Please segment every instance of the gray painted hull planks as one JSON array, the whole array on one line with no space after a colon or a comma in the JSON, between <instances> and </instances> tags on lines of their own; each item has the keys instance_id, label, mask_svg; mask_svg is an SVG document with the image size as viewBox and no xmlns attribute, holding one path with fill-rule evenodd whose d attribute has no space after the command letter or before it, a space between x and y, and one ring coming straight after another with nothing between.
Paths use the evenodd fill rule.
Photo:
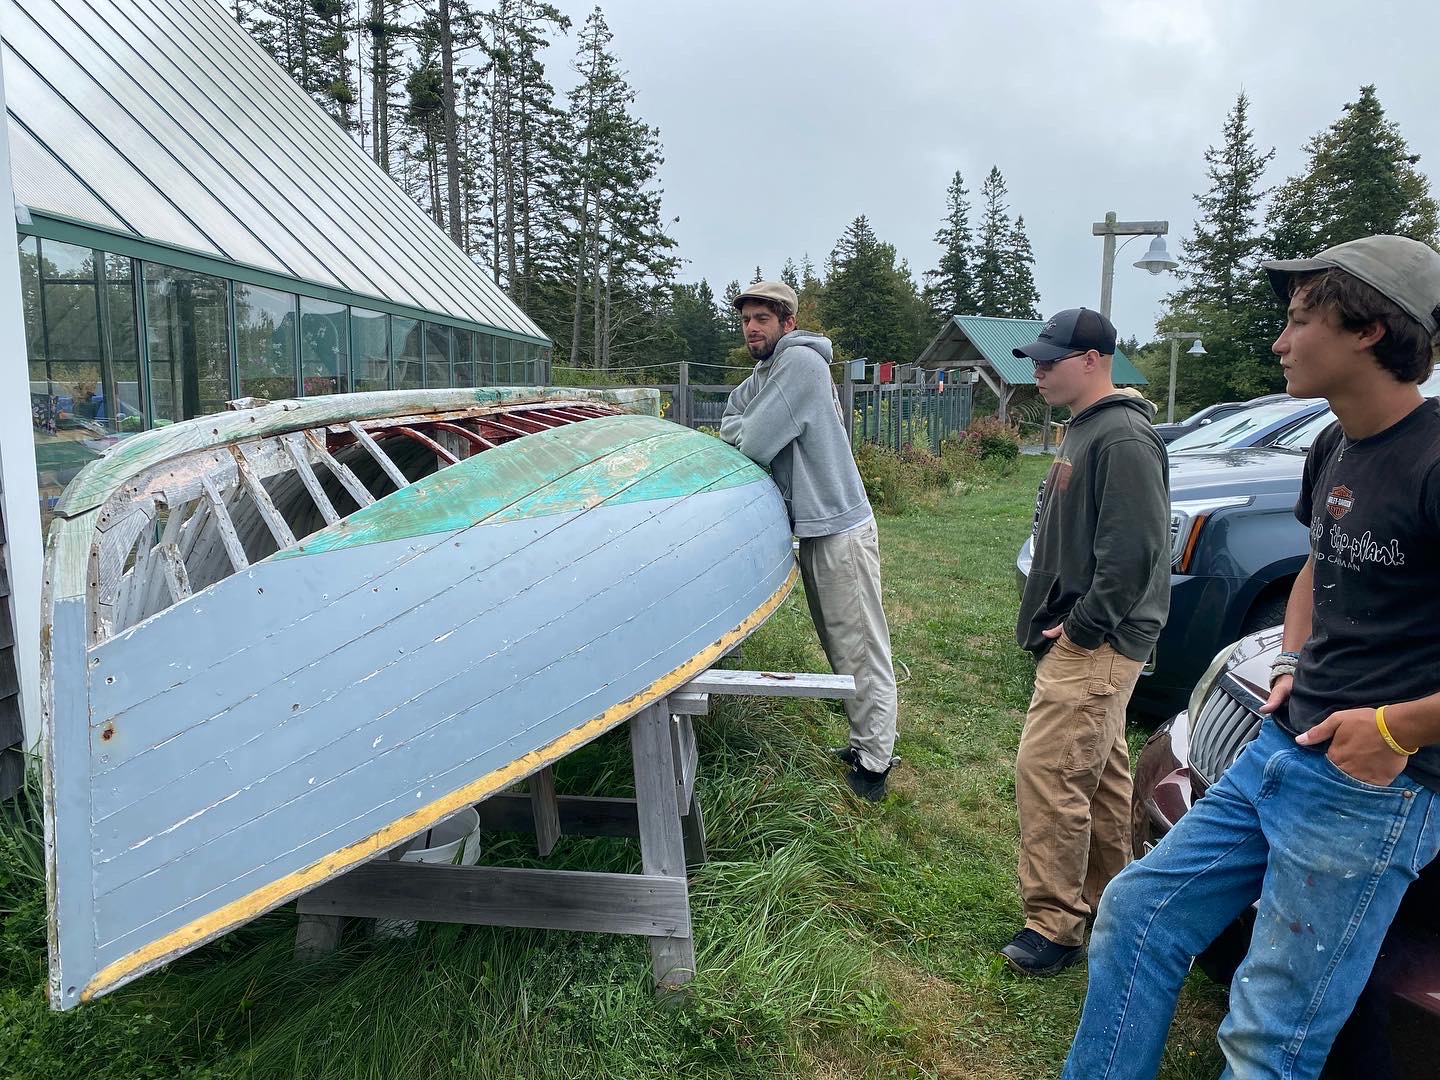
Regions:
<instances>
[{"instance_id":1,"label":"gray painted hull planks","mask_svg":"<svg viewBox=\"0 0 1440 1080\"><path fill-rule=\"evenodd\" d=\"M63 498L49 541L45 603L45 770L52 1004L61 1010L102 994L408 839L447 814L510 785L622 722L703 671L773 612L796 579L788 525L779 492L761 471L722 442L654 418L655 394L528 389L393 393L270 404L146 433L82 473Z\"/></svg>"}]
</instances>

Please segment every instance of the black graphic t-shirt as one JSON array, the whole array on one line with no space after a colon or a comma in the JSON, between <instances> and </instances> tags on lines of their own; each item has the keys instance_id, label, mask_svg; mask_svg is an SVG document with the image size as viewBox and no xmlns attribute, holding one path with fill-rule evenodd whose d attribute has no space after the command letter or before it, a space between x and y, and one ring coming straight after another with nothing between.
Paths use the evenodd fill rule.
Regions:
<instances>
[{"instance_id":1,"label":"black graphic t-shirt","mask_svg":"<svg viewBox=\"0 0 1440 1080\"><path fill-rule=\"evenodd\" d=\"M1313 634L1302 651L1284 724L1294 733L1310 729L1334 711L1414 700L1440 691L1440 399L1429 399L1403 419L1372 438L1347 442L1337 421L1315 440L1308 456L1295 517L1309 527L1314 576ZM1440 745L1431 745L1411 757L1405 772L1431 790L1440 791Z\"/></svg>"}]
</instances>

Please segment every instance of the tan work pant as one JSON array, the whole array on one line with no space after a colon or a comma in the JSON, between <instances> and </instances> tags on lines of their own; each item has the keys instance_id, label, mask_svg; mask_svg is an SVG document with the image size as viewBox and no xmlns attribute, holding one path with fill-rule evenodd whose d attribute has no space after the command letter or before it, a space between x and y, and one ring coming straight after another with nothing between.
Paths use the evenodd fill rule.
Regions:
<instances>
[{"instance_id":1,"label":"tan work pant","mask_svg":"<svg viewBox=\"0 0 1440 1080\"><path fill-rule=\"evenodd\" d=\"M1118 654L1108 643L1089 652L1062 636L1041 659L1016 761L1016 792L1021 838L1018 872L1026 926L1062 945L1083 944L1086 918L1095 911L1104 888L1131 860L1130 823L1132 788L1124 715L1143 663Z\"/></svg>"},{"instance_id":2,"label":"tan work pant","mask_svg":"<svg viewBox=\"0 0 1440 1080\"><path fill-rule=\"evenodd\" d=\"M834 672L855 677L857 697L844 703L850 724L850 745L856 749L865 768L881 773L889 768L896 737L897 697L888 626L882 603L877 529L874 520L838 535L800 539L798 557L808 605L823 649Z\"/></svg>"}]
</instances>

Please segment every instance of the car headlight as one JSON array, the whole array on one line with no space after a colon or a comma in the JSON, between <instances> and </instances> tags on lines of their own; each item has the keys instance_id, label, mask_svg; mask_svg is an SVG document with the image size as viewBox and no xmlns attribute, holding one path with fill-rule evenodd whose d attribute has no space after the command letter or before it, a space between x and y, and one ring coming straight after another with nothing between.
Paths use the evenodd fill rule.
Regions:
<instances>
[{"instance_id":1,"label":"car headlight","mask_svg":"<svg viewBox=\"0 0 1440 1080\"><path fill-rule=\"evenodd\" d=\"M1197 541L1205 524L1212 515L1219 510L1250 505L1254 499L1249 496L1228 496L1209 499L1187 500L1171 503L1170 534L1172 545L1172 565L1181 572L1186 572Z\"/></svg>"},{"instance_id":2,"label":"car headlight","mask_svg":"<svg viewBox=\"0 0 1440 1080\"><path fill-rule=\"evenodd\" d=\"M1237 641L1225 646L1216 654L1195 685L1188 701L1187 711L1192 723L1200 717L1202 705L1217 681L1226 665L1241 642Z\"/></svg>"}]
</instances>

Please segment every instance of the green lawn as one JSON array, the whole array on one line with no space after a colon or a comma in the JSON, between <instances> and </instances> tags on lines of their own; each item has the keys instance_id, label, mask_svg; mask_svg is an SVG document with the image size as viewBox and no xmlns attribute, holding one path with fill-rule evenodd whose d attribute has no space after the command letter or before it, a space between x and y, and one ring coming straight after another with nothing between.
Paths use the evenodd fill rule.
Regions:
<instances>
[{"instance_id":1,"label":"green lawn","mask_svg":"<svg viewBox=\"0 0 1440 1080\"><path fill-rule=\"evenodd\" d=\"M930 507L880 521L886 596L896 656L911 673L901 688L900 765L885 805L859 805L845 790L823 747L843 739L844 713L833 703L725 700L700 725L701 783L712 861L691 878L700 973L686 1004L657 1005L648 988L648 951L641 939L424 925L412 940L378 941L352 929L342 953L318 965L293 964L294 913L281 910L87 1008L50 1014L44 999L43 896L37 885L33 818L11 823L0 835L0 1074L16 1078L263 1077L390 1078L511 1077L894 1077L1037 1078L1057 1075L1084 995L1083 969L1046 981L1023 980L1003 968L995 952L1018 927L1012 763L1030 687L1031 664L1013 644L1013 556L1025 532L1045 460L1025 457L1008 477L980 472ZM1197 974L1186 989L1162 1077L1213 1077L1221 1066L1212 1038L1223 998ZM774 670L826 670L798 592L743 649L741 665ZM615 733L564 761L557 771L561 790L621 794L628 784L624 733ZM547 866L637 870L633 844L566 838ZM519 839L493 838L485 861L529 864L529 846Z\"/></svg>"}]
</instances>

